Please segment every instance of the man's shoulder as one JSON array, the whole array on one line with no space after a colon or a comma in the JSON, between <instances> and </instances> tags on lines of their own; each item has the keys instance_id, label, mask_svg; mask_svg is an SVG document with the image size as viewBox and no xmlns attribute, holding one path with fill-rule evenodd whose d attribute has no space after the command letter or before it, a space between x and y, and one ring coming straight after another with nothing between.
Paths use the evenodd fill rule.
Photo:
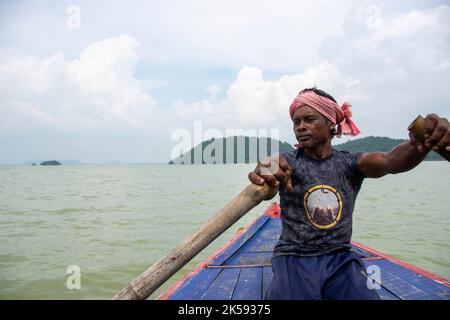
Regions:
<instances>
[{"instance_id":1,"label":"man's shoulder","mask_svg":"<svg viewBox=\"0 0 450 320\"><path fill-rule=\"evenodd\" d=\"M364 175L359 168L359 166L358 162L361 157L365 152L353 152L345 150L337 150L333 149L333 153L338 161L339 161L346 164L346 165L350 170L350 172L354 172L358 175L364 177Z\"/></svg>"}]
</instances>

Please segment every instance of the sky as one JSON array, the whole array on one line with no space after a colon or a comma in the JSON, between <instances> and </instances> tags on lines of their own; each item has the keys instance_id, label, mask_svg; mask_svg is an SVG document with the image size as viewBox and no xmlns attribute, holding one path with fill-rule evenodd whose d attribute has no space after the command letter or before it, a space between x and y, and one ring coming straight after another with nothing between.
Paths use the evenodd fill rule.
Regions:
<instances>
[{"instance_id":1,"label":"sky","mask_svg":"<svg viewBox=\"0 0 450 320\"><path fill-rule=\"evenodd\" d=\"M296 143L288 111L290 103L302 88L316 86L334 96L341 105L345 100L352 104L353 119L362 132L361 137L373 135L407 139L407 125L419 114L435 113L450 118L450 1L357 1L351 0L329 1L263 1L198 1L10 1L0 0L0 164L22 163L34 159L75 159L88 163L116 161L127 163L169 162L182 133L193 145L213 132L220 137L239 130L263 136L275 129L281 140ZM334 142L345 142L349 138L344 137Z\"/></svg>"}]
</instances>

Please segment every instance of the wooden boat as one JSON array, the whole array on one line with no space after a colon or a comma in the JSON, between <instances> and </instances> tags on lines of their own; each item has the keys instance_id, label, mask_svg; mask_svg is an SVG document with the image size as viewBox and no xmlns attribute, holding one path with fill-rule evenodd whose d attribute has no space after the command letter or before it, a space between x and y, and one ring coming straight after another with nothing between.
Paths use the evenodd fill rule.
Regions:
<instances>
[{"instance_id":1,"label":"wooden boat","mask_svg":"<svg viewBox=\"0 0 450 320\"><path fill-rule=\"evenodd\" d=\"M158 299L167 300L262 300L267 293L272 277L271 258L273 250L281 231L280 206L274 202L263 214L244 230L237 233L229 243L209 257L166 291ZM353 241L351 246L360 255L367 266L377 266L380 271L380 277L378 293L382 299L395 300L450 300L450 282L438 276Z\"/></svg>"}]
</instances>

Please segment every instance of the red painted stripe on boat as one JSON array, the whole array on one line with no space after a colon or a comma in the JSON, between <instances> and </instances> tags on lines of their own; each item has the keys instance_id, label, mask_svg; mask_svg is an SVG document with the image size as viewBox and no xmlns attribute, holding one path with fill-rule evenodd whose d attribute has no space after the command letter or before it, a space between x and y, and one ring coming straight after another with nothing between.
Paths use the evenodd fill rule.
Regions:
<instances>
[{"instance_id":1,"label":"red painted stripe on boat","mask_svg":"<svg viewBox=\"0 0 450 320\"><path fill-rule=\"evenodd\" d=\"M281 210L281 208L279 204L275 202L269 206L269 208L262 214L265 215L266 215L272 218L280 218Z\"/></svg>"},{"instance_id":2,"label":"red painted stripe on boat","mask_svg":"<svg viewBox=\"0 0 450 320\"><path fill-rule=\"evenodd\" d=\"M448 287L450 287L450 282L447 280L435 274L429 272L413 265L405 262L399 259L389 255L385 254L367 246L355 241L352 241L352 244L370 253L383 258L412 271L425 277L446 285Z\"/></svg>"}]
</instances>

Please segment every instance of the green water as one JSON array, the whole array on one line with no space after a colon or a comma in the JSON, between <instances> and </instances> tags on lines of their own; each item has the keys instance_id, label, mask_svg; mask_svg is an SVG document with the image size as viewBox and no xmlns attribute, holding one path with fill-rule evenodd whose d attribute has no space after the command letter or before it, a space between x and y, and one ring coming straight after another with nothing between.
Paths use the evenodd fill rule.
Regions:
<instances>
[{"instance_id":1,"label":"green water","mask_svg":"<svg viewBox=\"0 0 450 320\"><path fill-rule=\"evenodd\" d=\"M119 290L186 237L247 185L247 174L255 165L234 165L173 166L163 165L62 166L56 167L0 166L0 299L109 299ZM450 190L449 186L450 166L445 162L425 162L411 172L379 179L366 179L359 196L354 215L354 239L446 278L450 278ZM270 203L266 201L244 217L185 267L151 297L157 297L172 283L229 240L239 227L245 226L256 218ZM69 290L66 286L68 265L78 265L81 271L81 289Z\"/></svg>"}]
</instances>

